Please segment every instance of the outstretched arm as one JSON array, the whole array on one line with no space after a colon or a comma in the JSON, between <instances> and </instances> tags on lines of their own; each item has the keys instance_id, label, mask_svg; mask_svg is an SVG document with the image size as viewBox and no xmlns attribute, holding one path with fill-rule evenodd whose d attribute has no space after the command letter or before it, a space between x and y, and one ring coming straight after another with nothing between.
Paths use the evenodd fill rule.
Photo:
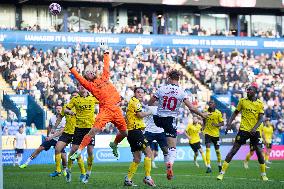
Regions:
<instances>
[{"instance_id":1,"label":"outstretched arm","mask_svg":"<svg viewBox=\"0 0 284 189\"><path fill-rule=\"evenodd\" d=\"M73 66L70 70L71 72L79 83L86 89L89 91L92 91L93 86L94 88L93 82L91 82L87 80L77 72L77 71Z\"/></svg>"},{"instance_id":2,"label":"outstretched arm","mask_svg":"<svg viewBox=\"0 0 284 189\"><path fill-rule=\"evenodd\" d=\"M102 77L108 80L110 76L110 72L109 65L110 67L109 63L110 65L110 59L109 55L110 56L108 51L105 51L104 54L104 65L103 70Z\"/></svg>"}]
</instances>

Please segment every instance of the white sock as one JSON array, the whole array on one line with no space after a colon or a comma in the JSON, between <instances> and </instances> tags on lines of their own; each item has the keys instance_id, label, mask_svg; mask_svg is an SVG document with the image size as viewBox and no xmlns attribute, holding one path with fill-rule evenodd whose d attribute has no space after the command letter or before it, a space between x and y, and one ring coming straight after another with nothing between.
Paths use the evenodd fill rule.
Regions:
<instances>
[{"instance_id":1,"label":"white sock","mask_svg":"<svg viewBox=\"0 0 284 189\"><path fill-rule=\"evenodd\" d=\"M172 164L174 164L174 162L176 158L176 148L172 147L168 149L168 154L169 152L168 157L168 162Z\"/></svg>"},{"instance_id":2,"label":"white sock","mask_svg":"<svg viewBox=\"0 0 284 189\"><path fill-rule=\"evenodd\" d=\"M21 163L22 159L22 156L21 154L18 158L18 163L17 161L18 165Z\"/></svg>"},{"instance_id":3,"label":"white sock","mask_svg":"<svg viewBox=\"0 0 284 189\"><path fill-rule=\"evenodd\" d=\"M210 168L211 168L211 164L208 164L207 167Z\"/></svg>"},{"instance_id":4,"label":"white sock","mask_svg":"<svg viewBox=\"0 0 284 189\"><path fill-rule=\"evenodd\" d=\"M266 176L266 173L261 173L261 176Z\"/></svg>"},{"instance_id":5,"label":"white sock","mask_svg":"<svg viewBox=\"0 0 284 189\"><path fill-rule=\"evenodd\" d=\"M164 163L168 163L169 160L168 159L169 155L168 154L164 154Z\"/></svg>"},{"instance_id":6,"label":"white sock","mask_svg":"<svg viewBox=\"0 0 284 189\"><path fill-rule=\"evenodd\" d=\"M220 162L219 161L218 166L222 166L222 163Z\"/></svg>"},{"instance_id":7,"label":"white sock","mask_svg":"<svg viewBox=\"0 0 284 189\"><path fill-rule=\"evenodd\" d=\"M91 175L91 171L87 171L87 173L85 174Z\"/></svg>"},{"instance_id":8,"label":"white sock","mask_svg":"<svg viewBox=\"0 0 284 189\"><path fill-rule=\"evenodd\" d=\"M25 164L27 164L27 165L33 160L30 156L26 161Z\"/></svg>"}]
</instances>

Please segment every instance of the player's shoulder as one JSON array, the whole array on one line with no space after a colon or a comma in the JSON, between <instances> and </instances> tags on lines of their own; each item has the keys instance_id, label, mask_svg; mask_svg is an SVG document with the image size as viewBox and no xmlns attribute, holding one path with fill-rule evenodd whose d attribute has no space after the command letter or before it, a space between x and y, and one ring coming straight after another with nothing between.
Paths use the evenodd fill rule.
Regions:
<instances>
[{"instance_id":1,"label":"player's shoulder","mask_svg":"<svg viewBox=\"0 0 284 189\"><path fill-rule=\"evenodd\" d=\"M257 98L256 102L261 105L263 105L264 104L262 100L258 99Z\"/></svg>"},{"instance_id":2,"label":"player's shoulder","mask_svg":"<svg viewBox=\"0 0 284 189\"><path fill-rule=\"evenodd\" d=\"M133 96L133 98L132 96L129 102L130 103L140 103L139 99L137 99L137 98Z\"/></svg>"},{"instance_id":3,"label":"player's shoulder","mask_svg":"<svg viewBox=\"0 0 284 189\"><path fill-rule=\"evenodd\" d=\"M222 114L220 110L216 109L215 108L215 112L218 114Z\"/></svg>"}]
</instances>

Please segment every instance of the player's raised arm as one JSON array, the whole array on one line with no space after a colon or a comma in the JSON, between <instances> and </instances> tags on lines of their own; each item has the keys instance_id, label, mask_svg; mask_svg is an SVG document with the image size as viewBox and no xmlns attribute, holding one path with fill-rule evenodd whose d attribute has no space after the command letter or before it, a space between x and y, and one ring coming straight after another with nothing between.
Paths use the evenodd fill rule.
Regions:
<instances>
[{"instance_id":1,"label":"player's raised arm","mask_svg":"<svg viewBox=\"0 0 284 189\"><path fill-rule=\"evenodd\" d=\"M208 115L199 111L194 107L193 107L187 98L185 98L183 102L184 102L184 103L188 108L190 111L202 117L202 118L206 118L207 116Z\"/></svg>"},{"instance_id":2,"label":"player's raised arm","mask_svg":"<svg viewBox=\"0 0 284 189\"><path fill-rule=\"evenodd\" d=\"M110 76L110 70L109 68L110 64L109 66L110 62L110 57L109 52L110 51L106 50L104 52L104 65L103 69L102 78L104 78L108 80Z\"/></svg>"}]
</instances>

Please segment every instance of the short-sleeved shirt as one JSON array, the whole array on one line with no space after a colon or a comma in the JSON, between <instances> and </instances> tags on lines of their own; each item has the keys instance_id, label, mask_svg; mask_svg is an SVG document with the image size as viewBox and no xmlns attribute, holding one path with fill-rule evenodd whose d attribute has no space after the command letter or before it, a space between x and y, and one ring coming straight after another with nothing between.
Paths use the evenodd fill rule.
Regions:
<instances>
[{"instance_id":1,"label":"short-sleeved shirt","mask_svg":"<svg viewBox=\"0 0 284 189\"><path fill-rule=\"evenodd\" d=\"M197 123L198 124L188 124L188 125L185 131L190 137L191 138L189 142L190 144L194 144L195 143L200 142L200 138L199 134L201 130L202 126L201 125Z\"/></svg>"},{"instance_id":2,"label":"short-sleeved shirt","mask_svg":"<svg viewBox=\"0 0 284 189\"><path fill-rule=\"evenodd\" d=\"M65 107L69 104L64 105L64 106L62 110L61 115L62 116L66 118L66 122L64 130L65 133L70 134L74 134L74 132L76 124L76 115L70 115L65 113L64 110L67 108ZM76 113L76 110L74 106L71 110L72 112Z\"/></svg>"},{"instance_id":3,"label":"short-sleeved shirt","mask_svg":"<svg viewBox=\"0 0 284 189\"><path fill-rule=\"evenodd\" d=\"M139 129L143 129L145 128L145 124L143 118L138 118L136 114L139 112L142 112L143 108L141 103L137 98L133 97L132 97L129 102L128 104L126 116L127 116L127 128L128 130Z\"/></svg>"},{"instance_id":4,"label":"short-sleeved shirt","mask_svg":"<svg viewBox=\"0 0 284 189\"><path fill-rule=\"evenodd\" d=\"M246 131L250 132L258 121L259 115L264 113L264 106L262 101L258 99L256 101L252 101L247 98L241 98L237 106L236 111L237 109L240 113L241 111L241 119L240 130ZM259 127L257 130L259 131Z\"/></svg>"},{"instance_id":5,"label":"short-sleeved shirt","mask_svg":"<svg viewBox=\"0 0 284 189\"><path fill-rule=\"evenodd\" d=\"M65 127L66 121L65 117L63 118L62 119L60 123L55 130L55 132L58 132ZM53 127L51 128L54 128L57 118L57 117L58 116L54 115L50 118L50 122L49 125ZM60 136L56 136L58 137L52 138L57 141L58 141L58 140ZM49 133L49 137L50 136L55 133Z\"/></svg>"},{"instance_id":6,"label":"short-sleeved shirt","mask_svg":"<svg viewBox=\"0 0 284 189\"><path fill-rule=\"evenodd\" d=\"M75 107L76 111L76 127L81 128L92 128L93 125L95 120L95 105L99 103L97 99L94 97L90 95L89 95L85 97L79 96L77 96L71 99L71 101L67 105L66 107L71 110Z\"/></svg>"},{"instance_id":7,"label":"short-sleeved shirt","mask_svg":"<svg viewBox=\"0 0 284 189\"><path fill-rule=\"evenodd\" d=\"M157 115L160 117L177 117L178 115L179 109L183 101L187 98L187 94L182 87L173 84L170 84L160 87L154 95L158 100L158 108Z\"/></svg>"},{"instance_id":8,"label":"short-sleeved shirt","mask_svg":"<svg viewBox=\"0 0 284 189\"><path fill-rule=\"evenodd\" d=\"M206 118L205 128L204 131L204 134L211 135L209 136L215 137L219 137L220 133L220 127L211 125L214 124L220 124L218 123L223 122L223 119L222 114L219 110L215 109L215 111L211 112L210 111L210 115ZM207 112L209 111L207 110L206 110Z\"/></svg>"},{"instance_id":9,"label":"short-sleeved shirt","mask_svg":"<svg viewBox=\"0 0 284 189\"><path fill-rule=\"evenodd\" d=\"M262 130L263 132L263 134L267 143L271 143L272 142L273 132L273 127L270 123L268 126L263 126Z\"/></svg>"},{"instance_id":10,"label":"short-sleeved shirt","mask_svg":"<svg viewBox=\"0 0 284 189\"><path fill-rule=\"evenodd\" d=\"M16 142L15 148L20 149L24 149L25 148L24 143L25 145L26 135L27 134L23 133L22 134L18 132L18 134L17 132L15 136Z\"/></svg>"}]
</instances>

